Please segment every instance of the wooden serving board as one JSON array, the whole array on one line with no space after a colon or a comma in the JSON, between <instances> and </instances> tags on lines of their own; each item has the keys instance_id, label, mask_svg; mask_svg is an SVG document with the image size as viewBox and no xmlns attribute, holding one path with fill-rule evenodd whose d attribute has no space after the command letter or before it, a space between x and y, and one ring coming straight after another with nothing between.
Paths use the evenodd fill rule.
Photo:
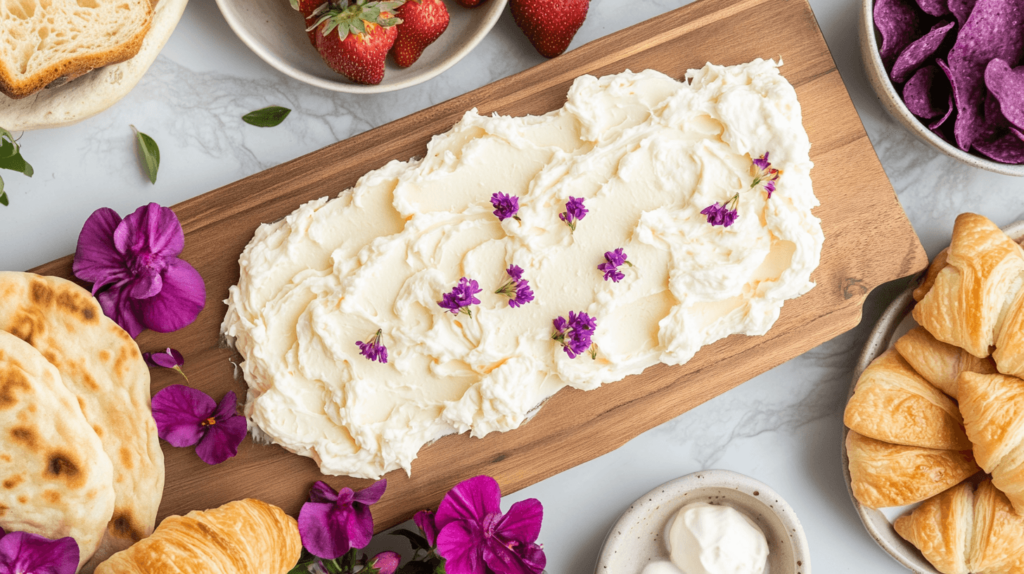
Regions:
<instances>
[{"instance_id":1,"label":"wooden serving board","mask_svg":"<svg viewBox=\"0 0 1024 574\"><path fill-rule=\"evenodd\" d=\"M775 327L764 337L732 336L702 350L688 364L676 367L656 366L639 375L588 393L566 388L546 403L534 419L515 431L474 439L466 435L446 437L422 450L410 478L400 471L389 473L387 493L373 511L378 531L409 518L417 510L437 505L444 493L461 480L479 474L491 474L508 494L620 447L630 439L857 325L865 295L879 284L923 270L928 260L884 173L856 113L806 0L703 0L589 44L522 73L175 206L186 233L185 257L202 273L208 288L207 306L193 326L172 334L143 333L137 341L144 352L171 346L183 352L191 384L218 398L231 389L244 398L245 383L234 378L232 363L241 359L221 342L219 327L227 307L222 302L238 277L237 258L260 223L276 221L310 199L337 195L370 169L423 154L430 136L445 132L470 108L510 115L541 114L560 107L574 78L583 74L603 75L654 68L678 79L708 61L729 66L760 58L784 58L783 74L796 88L812 147L814 189L822 205L813 212L821 218L826 240L813 291L786 304ZM255 445L248 438L235 458L210 468L189 449L166 448L166 485L160 518L247 497L260 498L296 514L314 480L324 479L313 462L275 446ZM70 256L33 270L71 278ZM174 372L161 369L153 372L153 391L181 381ZM325 479L334 486L365 487L370 481L333 477Z\"/></svg>"}]
</instances>

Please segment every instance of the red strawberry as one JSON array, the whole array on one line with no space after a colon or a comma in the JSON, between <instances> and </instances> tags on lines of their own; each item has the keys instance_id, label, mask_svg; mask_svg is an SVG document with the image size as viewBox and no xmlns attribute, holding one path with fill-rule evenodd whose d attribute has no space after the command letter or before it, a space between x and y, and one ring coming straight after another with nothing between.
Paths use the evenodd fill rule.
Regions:
<instances>
[{"instance_id":1,"label":"red strawberry","mask_svg":"<svg viewBox=\"0 0 1024 574\"><path fill-rule=\"evenodd\" d=\"M316 48L316 43L315 30L311 30L317 19L315 15L323 14L330 6L327 0L290 0L291 7L295 10L299 12L304 16L307 30L307 34L312 45Z\"/></svg>"},{"instance_id":2,"label":"red strawberry","mask_svg":"<svg viewBox=\"0 0 1024 574\"><path fill-rule=\"evenodd\" d=\"M475 7L481 4L483 0L456 0L461 5L470 8Z\"/></svg>"},{"instance_id":3,"label":"red strawberry","mask_svg":"<svg viewBox=\"0 0 1024 574\"><path fill-rule=\"evenodd\" d=\"M515 21L541 55L552 58L561 54L566 50L587 16L590 0L510 0L511 10Z\"/></svg>"},{"instance_id":4,"label":"red strawberry","mask_svg":"<svg viewBox=\"0 0 1024 574\"><path fill-rule=\"evenodd\" d=\"M398 35L394 45L392 53L397 64L403 68L411 66L421 55L424 49L438 38L446 29L449 23L450 17L443 0L409 0L397 9L397 16L403 20L402 24L398 26Z\"/></svg>"},{"instance_id":5,"label":"red strawberry","mask_svg":"<svg viewBox=\"0 0 1024 574\"><path fill-rule=\"evenodd\" d=\"M380 83L384 76L386 55L396 41L398 31L397 26L402 20L392 15L403 2L358 0L343 8L331 8L316 21L316 47L324 61L333 69L357 83L374 85Z\"/></svg>"}]
</instances>

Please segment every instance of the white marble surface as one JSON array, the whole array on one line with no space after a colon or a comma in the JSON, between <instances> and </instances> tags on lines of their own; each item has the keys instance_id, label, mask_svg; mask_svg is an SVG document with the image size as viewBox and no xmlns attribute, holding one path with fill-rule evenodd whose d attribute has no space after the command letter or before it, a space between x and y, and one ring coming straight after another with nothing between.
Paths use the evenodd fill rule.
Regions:
<instances>
[{"instance_id":1,"label":"white marble surface","mask_svg":"<svg viewBox=\"0 0 1024 574\"><path fill-rule=\"evenodd\" d=\"M150 72L127 98L103 114L73 127L24 134L24 154L37 170L34 178L3 172L12 206L0 210L0 269L23 270L71 252L84 219L96 208L110 206L124 214L149 201L170 205L406 115L542 62L506 13L487 39L466 59L430 82L398 93L372 96L343 95L312 88L283 77L248 51L227 26L212 0L192 0L180 25ZM504 505L528 497L539 497L547 509L542 534L552 574L589 574L607 529L632 500L662 482L704 468L726 468L753 476L773 486L796 510L807 530L815 573L902 573L864 532L847 498L839 462L841 412L853 364L869 328L899 287L890 285L870 295L861 327L775 369L635 439L621 449L508 497ZM991 174L962 165L921 144L886 116L874 98L861 69L856 36L857 0L811 0L817 19L886 170L926 248L933 256L948 240L955 215L971 209L1004 224L1023 217L1024 180ZM573 43L574 47L686 3L681 0L631 0L629 11L613 0L593 0L590 16ZM137 164L130 123L154 137L161 147L162 164L157 185L150 185ZM295 110L283 126L261 130L241 123L241 114L268 105L282 105Z\"/></svg>"}]
</instances>

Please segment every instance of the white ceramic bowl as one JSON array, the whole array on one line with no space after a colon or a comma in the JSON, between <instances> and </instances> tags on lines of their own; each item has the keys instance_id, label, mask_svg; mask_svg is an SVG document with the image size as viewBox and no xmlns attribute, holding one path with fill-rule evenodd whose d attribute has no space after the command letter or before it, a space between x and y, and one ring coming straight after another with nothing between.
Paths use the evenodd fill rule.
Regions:
<instances>
[{"instance_id":1,"label":"white ceramic bowl","mask_svg":"<svg viewBox=\"0 0 1024 574\"><path fill-rule=\"evenodd\" d=\"M890 81L879 54L879 44L880 38L873 23L873 14L874 0L862 0L859 34L862 59L868 80L884 109L896 120L921 140L945 154L969 165L1002 174L1018 176L1024 176L1024 165L1005 164L966 152L940 138L911 113Z\"/></svg>"},{"instance_id":2,"label":"white ceramic bowl","mask_svg":"<svg viewBox=\"0 0 1024 574\"><path fill-rule=\"evenodd\" d=\"M432 44L428 46L417 62L408 68L399 68L389 55L384 80L376 86L357 84L329 68L309 41L304 29L304 18L291 8L288 0L215 0L228 24L240 39L263 60L286 75L309 84L334 91L353 93L382 93L406 88L423 82L443 72L460 60L487 35L501 14L508 0L486 0L476 8L466 8L451 0L445 2L450 14L450 23L445 32Z\"/></svg>"},{"instance_id":3,"label":"white ceramic bowl","mask_svg":"<svg viewBox=\"0 0 1024 574\"><path fill-rule=\"evenodd\" d=\"M810 556L807 541L801 524L792 508L773 490L763 483L747 476L727 470L706 470L687 475L657 487L635 501L610 530L599 555L595 574L640 574L648 563L655 560L669 561L669 552L662 540L667 523L680 508L692 502L705 502L733 507L754 521L766 536L769 553L765 574L811 574Z\"/></svg>"},{"instance_id":4,"label":"white ceramic bowl","mask_svg":"<svg viewBox=\"0 0 1024 574\"><path fill-rule=\"evenodd\" d=\"M881 547L903 566L918 574L940 574L923 556L916 548L897 534L889 518L880 510L865 507L853 497L848 455L846 449L846 436L849 432L844 425L842 434L841 455L844 477L851 500L868 533L874 540ZM910 314L914 305L912 286L899 295L887 308L870 334L854 370L852 382L848 394L848 402L863 370L877 357L891 347L894 341L916 325ZM1024 221L1019 221L1002 229L1012 240L1020 242L1024 239Z\"/></svg>"}]
</instances>

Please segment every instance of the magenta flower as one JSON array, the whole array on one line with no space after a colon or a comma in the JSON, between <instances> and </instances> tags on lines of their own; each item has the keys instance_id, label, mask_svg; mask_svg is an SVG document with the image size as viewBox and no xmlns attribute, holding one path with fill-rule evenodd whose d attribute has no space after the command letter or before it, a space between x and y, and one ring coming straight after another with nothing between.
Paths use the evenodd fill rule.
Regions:
<instances>
[{"instance_id":1,"label":"magenta flower","mask_svg":"<svg viewBox=\"0 0 1024 574\"><path fill-rule=\"evenodd\" d=\"M627 255L621 247L615 250L604 254L606 262L598 265L598 269L604 273L604 280L607 281L610 279L616 283L622 280L625 275L617 269L623 265L633 266L627 259Z\"/></svg>"},{"instance_id":2,"label":"magenta flower","mask_svg":"<svg viewBox=\"0 0 1024 574\"><path fill-rule=\"evenodd\" d=\"M377 361L384 364L388 362L387 350L382 342L382 330L379 328L375 335L366 343L359 341L356 343L360 350L361 355L372 361Z\"/></svg>"},{"instance_id":3,"label":"magenta flower","mask_svg":"<svg viewBox=\"0 0 1024 574\"><path fill-rule=\"evenodd\" d=\"M505 272L512 278L494 293L501 294L509 297L509 306L513 308L521 306L534 300L534 293L530 287L528 280L522 279L523 269L513 264Z\"/></svg>"},{"instance_id":4,"label":"magenta flower","mask_svg":"<svg viewBox=\"0 0 1024 574\"><path fill-rule=\"evenodd\" d=\"M371 559L367 565L368 569L376 569L376 574L394 574L400 563L401 557L398 553L390 551L386 551L378 554Z\"/></svg>"},{"instance_id":5,"label":"magenta flower","mask_svg":"<svg viewBox=\"0 0 1024 574\"><path fill-rule=\"evenodd\" d=\"M435 519L434 512L427 510L417 512L414 516L414 522L418 528L422 531L427 542L430 547L436 546L437 530Z\"/></svg>"},{"instance_id":6,"label":"magenta flower","mask_svg":"<svg viewBox=\"0 0 1024 574\"><path fill-rule=\"evenodd\" d=\"M582 354L589 351L592 345L592 337L597 321L584 312L576 313L570 311L568 320L560 316L553 321L555 332L551 338L559 342L571 360Z\"/></svg>"},{"instance_id":7,"label":"magenta flower","mask_svg":"<svg viewBox=\"0 0 1024 574\"><path fill-rule=\"evenodd\" d=\"M177 257L184 247L184 233L172 209L149 203L123 219L110 208L99 209L89 217L80 234L73 265L74 274L79 278L93 283L92 292L98 298L104 313L135 338L146 328L159 332L171 332L191 324L205 305L205 287L202 277L191 265Z\"/></svg>"},{"instance_id":8,"label":"magenta flower","mask_svg":"<svg viewBox=\"0 0 1024 574\"><path fill-rule=\"evenodd\" d=\"M776 182L782 174L782 171L771 167L769 160L769 152L764 152L766 153L757 159L752 160L752 164L751 173L753 177L751 188L761 185L766 192L769 200L776 188Z\"/></svg>"},{"instance_id":9,"label":"magenta flower","mask_svg":"<svg viewBox=\"0 0 1024 574\"><path fill-rule=\"evenodd\" d=\"M187 380L188 378L183 371L184 358L180 352L172 348L168 348L163 352L151 352L143 353L143 359L149 366L165 368L174 370Z\"/></svg>"},{"instance_id":10,"label":"magenta flower","mask_svg":"<svg viewBox=\"0 0 1024 574\"><path fill-rule=\"evenodd\" d=\"M584 205L584 199L570 196L569 200L566 204L566 211L559 214L559 218L569 226L571 233L575 231L577 223L585 217L589 212Z\"/></svg>"},{"instance_id":11,"label":"magenta flower","mask_svg":"<svg viewBox=\"0 0 1024 574\"><path fill-rule=\"evenodd\" d=\"M546 560L542 547L536 543L541 527L543 508L538 500L530 499L513 504L504 515L500 509L500 487L492 477L477 476L455 486L442 500L436 516L438 554L446 560L444 567L447 574L483 574L488 571L497 574L539 574L544 568Z\"/></svg>"},{"instance_id":12,"label":"magenta flower","mask_svg":"<svg viewBox=\"0 0 1024 574\"><path fill-rule=\"evenodd\" d=\"M498 217L499 221L503 221L510 217L518 221L522 221L517 214L519 209L518 197L505 194L501 192L492 194L490 201L495 210L493 211L494 215Z\"/></svg>"},{"instance_id":13,"label":"magenta flower","mask_svg":"<svg viewBox=\"0 0 1024 574\"><path fill-rule=\"evenodd\" d=\"M244 417L235 414L236 396L234 392L228 392L219 404L203 392L183 385L170 385L159 392L152 398L152 413L157 425L159 437L176 447L185 447L196 445L196 454L206 463L212 465L218 464L236 455L238 447L246 435L247 425Z\"/></svg>"},{"instance_id":14,"label":"magenta flower","mask_svg":"<svg viewBox=\"0 0 1024 574\"><path fill-rule=\"evenodd\" d=\"M370 506L378 502L384 493L387 483L386 479L377 482L361 491L354 491L346 486L338 492L322 481L316 482L310 490L310 501L302 506L298 520L298 525L303 546L313 555L326 560L334 560L344 555L354 548L364 548L371 540L373 533L373 521Z\"/></svg>"},{"instance_id":15,"label":"magenta flower","mask_svg":"<svg viewBox=\"0 0 1024 574\"><path fill-rule=\"evenodd\" d=\"M706 216L707 222L713 226L719 226L728 227L732 225L738 217L738 207L739 195L737 192L734 197L727 202L720 205L716 203L706 208L699 213Z\"/></svg>"},{"instance_id":16,"label":"magenta flower","mask_svg":"<svg viewBox=\"0 0 1024 574\"><path fill-rule=\"evenodd\" d=\"M55 540L24 532L14 532L8 533L0 527L0 574L75 574L80 558L79 546L73 538L66 537Z\"/></svg>"},{"instance_id":17,"label":"magenta flower","mask_svg":"<svg viewBox=\"0 0 1024 574\"><path fill-rule=\"evenodd\" d=\"M472 312L469 308L470 305L476 305L482 302L474 296L481 291L477 281L462 277L458 285L452 289L452 291L443 295L442 301L438 302L439 306L449 311L453 314L465 313L472 318Z\"/></svg>"}]
</instances>

